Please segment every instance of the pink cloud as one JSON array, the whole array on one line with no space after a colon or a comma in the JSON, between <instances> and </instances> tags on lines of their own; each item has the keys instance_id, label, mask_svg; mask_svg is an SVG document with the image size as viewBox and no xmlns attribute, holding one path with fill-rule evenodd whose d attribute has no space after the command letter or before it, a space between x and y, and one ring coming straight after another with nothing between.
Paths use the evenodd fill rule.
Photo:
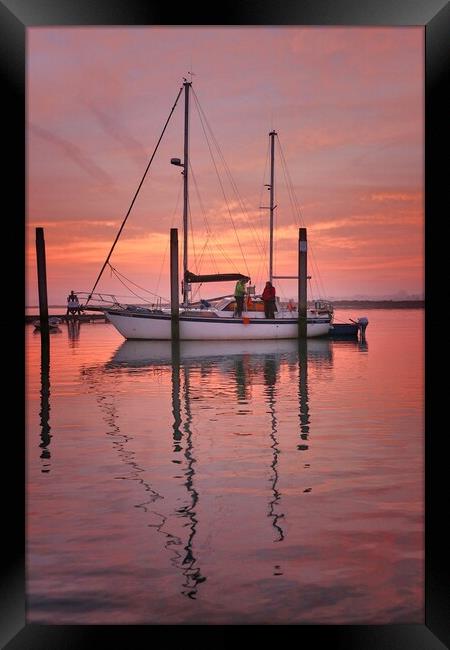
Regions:
<instances>
[{"instance_id":1,"label":"pink cloud","mask_svg":"<svg viewBox=\"0 0 450 650\"><path fill-rule=\"evenodd\" d=\"M267 242L267 213L258 208L267 199L260 189L267 180L268 131L276 127L308 231L333 294L355 294L354 285L364 283L378 294L404 288L417 291L422 286L423 210L423 28L236 28L232 27L84 28L29 28L28 86L27 90L28 154L29 296L36 296L32 228L45 223L49 254L49 284L54 295L64 295L73 278L72 268L64 267L62 249L78 262L77 277L89 289L123 218L187 70L194 69L194 88L221 149L215 163L223 154L239 191L239 197L226 185L227 208L192 100L191 126L191 182L190 205L198 255L206 245L201 264L212 264L212 249L222 249L236 265L239 246L229 217L231 213L253 274L263 277ZM167 293L168 273L160 272L170 226L181 226L181 175L169 162L172 156L182 156L183 113L180 102L129 219L117 252L121 263L147 284L158 276ZM298 214L290 209L280 158L277 150L276 188L279 264L294 267ZM360 263L357 281L346 267ZM358 255L374 260L365 269ZM381 274L382 263L394 273Z\"/></svg>"}]
</instances>

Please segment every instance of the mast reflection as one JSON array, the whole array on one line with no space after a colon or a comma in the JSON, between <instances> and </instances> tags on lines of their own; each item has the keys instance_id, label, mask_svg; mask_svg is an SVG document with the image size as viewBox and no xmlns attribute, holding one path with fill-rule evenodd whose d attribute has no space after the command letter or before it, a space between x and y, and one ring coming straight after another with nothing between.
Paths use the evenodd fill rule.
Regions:
<instances>
[{"instance_id":1,"label":"mast reflection","mask_svg":"<svg viewBox=\"0 0 450 650\"><path fill-rule=\"evenodd\" d=\"M148 495L143 503L138 503L134 506L152 516L152 523L148 523L148 527L153 528L165 538L164 547L172 552L171 545L179 546L182 542L178 536L165 529L168 518L165 514L154 508L154 503L165 498L150 483L143 478L146 469L136 461L136 452L130 447L133 437L123 432L118 423L118 414L115 402L116 396L114 392L105 392L105 365L82 369L83 378L89 382L89 388L97 393L97 402L103 414L103 418L108 427L106 434L112 438L113 445L121 461L131 469L127 474L115 477L125 480L138 481ZM171 559L171 563L176 566L179 553L175 552ZM110 371L115 364L106 364L106 369ZM156 517L157 523L153 522Z\"/></svg>"},{"instance_id":2,"label":"mast reflection","mask_svg":"<svg viewBox=\"0 0 450 650\"><path fill-rule=\"evenodd\" d=\"M189 368L185 364L183 368L184 373L183 392L185 419L181 417L182 406L180 397L181 387L180 375L181 369L179 343L173 342L171 346L172 372L172 409L173 419L172 430L175 454L183 451L182 441L184 437L184 474L185 480L184 484L188 493L189 503L176 510L177 515L187 519L190 532L184 548L185 553L183 558L177 550L174 565L178 565L176 559L181 560L182 572L185 578L181 594L191 599L196 599L198 585L207 579L201 575L200 568L196 566L196 559L193 548L193 544L198 522L196 511L196 507L199 497L194 484L195 471L194 467L196 460L193 454L192 428L192 415L190 403L190 385ZM181 545L181 539L172 540L171 544ZM174 463L181 464L182 460L174 459Z\"/></svg>"},{"instance_id":3,"label":"mast reflection","mask_svg":"<svg viewBox=\"0 0 450 650\"><path fill-rule=\"evenodd\" d=\"M278 542L284 540L284 533L278 521L284 517L284 514L277 514L276 507L280 501L281 495L277 488L279 478L278 471L278 457L280 452L279 443L277 436L277 419L275 411L277 374L280 361L279 357L275 358L268 355L264 361L264 366L263 370L265 386L265 392L269 409L271 416L271 429L270 436L272 443L273 456L271 466L272 470L271 483L273 498L269 503L269 511L268 515L272 520L272 524L276 531L277 538L273 541Z\"/></svg>"},{"instance_id":4,"label":"mast reflection","mask_svg":"<svg viewBox=\"0 0 450 650\"><path fill-rule=\"evenodd\" d=\"M323 373L332 363L332 351L329 340L300 344L296 341L278 341L268 349L267 342L246 342L240 347L231 342L224 342L223 346L213 342L186 342L176 345L166 342L126 341L117 350L113 357L103 368L103 372L120 369L126 372L140 368L163 367L170 369L172 421L170 425L172 456L170 460L178 469L173 477L185 491L185 503L175 504L163 513L151 510L158 520L154 528L165 537L164 548L170 551L170 563L183 573L183 580L180 594L194 601L198 596L199 585L207 579L201 572L195 550L199 521L199 493L196 478L197 459L195 452L195 436L193 432L192 387L193 373L199 371L202 378L210 372L211 364L222 372L231 373L235 379L236 395L239 403L248 399L253 379L258 376L263 379L265 402L270 415L270 426L269 430L271 458L270 463L270 493L266 514L270 521L274 542L285 541L286 531L283 521L284 513L280 511L281 499L279 464L281 450L279 440L279 419L275 408L278 396L277 386L281 364L285 365L298 387L300 431L299 450L307 450L310 427L310 411L308 401L308 359L317 374ZM180 522L185 533L175 529L174 517ZM281 570L278 564L273 567L274 575L281 575Z\"/></svg>"},{"instance_id":5,"label":"mast reflection","mask_svg":"<svg viewBox=\"0 0 450 650\"><path fill-rule=\"evenodd\" d=\"M182 594L192 599L196 599L197 589L197 585L205 581L206 577L202 576L200 568L195 565L197 561L193 551L193 543L197 530L198 519L197 518L196 507L199 496L194 484L195 472L194 466L197 461L193 454L192 429L192 415L190 403L189 367L184 366L184 382L183 389L185 413L186 417L183 426L186 442L184 455L186 460L185 473L186 480L184 484L189 495L190 503L177 511L181 516L185 517L189 520L188 525L190 531L188 539L184 549L186 553L182 561L184 568L183 573L186 579Z\"/></svg>"},{"instance_id":6,"label":"mast reflection","mask_svg":"<svg viewBox=\"0 0 450 650\"><path fill-rule=\"evenodd\" d=\"M170 563L181 570L184 577L183 587L180 594L195 600L199 583L206 581L198 566L194 551L194 540L197 530L198 520L196 508L200 497L195 486L195 459L192 435L192 415L190 403L190 382L188 362L181 366L179 344L168 345L143 341L127 341L118 348L111 360L99 369L92 368L83 372L85 376L90 375L92 380L96 375L99 382L106 372L115 371L119 368L132 369L158 365L171 366L172 436L174 457L171 462L182 467L183 483L188 496L188 503L172 511L176 517L186 519L189 532L187 539L183 541L182 537L169 531L167 527L170 523L170 513L163 513L148 509L148 504L158 498L164 498L148 484L141 481L152 494L151 500L137 506L159 518L158 524L148 524L167 538L163 546L171 553ZM116 421L111 402L106 399L106 395L102 395L97 399L105 414L105 420L109 423L110 435L122 435L122 442L116 439L117 447L120 451L125 451L122 445L130 442L132 438L121 433ZM143 471L132 458L135 452L127 451L121 458L137 471ZM183 545L183 554L179 549ZM184 418L181 416L184 407ZM182 452L184 458L179 458Z\"/></svg>"},{"instance_id":7,"label":"mast reflection","mask_svg":"<svg viewBox=\"0 0 450 650\"><path fill-rule=\"evenodd\" d=\"M149 496L148 500L141 504L137 504L136 507L142 507L147 513L149 504L163 498L161 494L153 488L151 484L141 477L146 470L136 461L136 452L129 447L134 437L122 432L118 423L118 414L114 394L101 394L97 396L97 402L103 412L103 418L108 427L106 434L112 438L113 445L121 461L131 469L131 472L126 475L115 477L125 480L132 480L140 483ZM154 514L161 516L158 512Z\"/></svg>"}]
</instances>

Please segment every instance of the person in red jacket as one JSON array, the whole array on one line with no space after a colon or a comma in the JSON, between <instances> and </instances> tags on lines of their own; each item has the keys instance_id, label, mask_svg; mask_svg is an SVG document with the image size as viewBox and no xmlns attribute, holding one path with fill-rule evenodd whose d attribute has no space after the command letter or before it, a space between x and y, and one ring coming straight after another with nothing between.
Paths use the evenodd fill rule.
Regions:
<instances>
[{"instance_id":1,"label":"person in red jacket","mask_svg":"<svg viewBox=\"0 0 450 650\"><path fill-rule=\"evenodd\" d=\"M262 294L262 298L264 303L265 318L275 318L275 289L270 281L267 281L265 288Z\"/></svg>"}]
</instances>

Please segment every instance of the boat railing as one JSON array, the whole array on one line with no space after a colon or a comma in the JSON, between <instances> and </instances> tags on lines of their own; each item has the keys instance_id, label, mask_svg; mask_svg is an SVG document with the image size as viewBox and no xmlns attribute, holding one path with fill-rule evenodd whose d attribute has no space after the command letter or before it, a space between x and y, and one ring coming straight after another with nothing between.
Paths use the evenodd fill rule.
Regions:
<instances>
[{"instance_id":1,"label":"boat railing","mask_svg":"<svg viewBox=\"0 0 450 650\"><path fill-rule=\"evenodd\" d=\"M331 313L333 313L334 309L332 303L328 301L324 300L317 300L315 301L314 302L314 307L316 310L327 311Z\"/></svg>"},{"instance_id":2,"label":"boat railing","mask_svg":"<svg viewBox=\"0 0 450 650\"><path fill-rule=\"evenodd\" d=\"M84 309L89 310L95 311L113 307L118 307L122 306L120 302L114 294L94 293L90 294L89 292L77 292L77 295L81 304ZM89 298L89 302L86 306L85 302L86 303Z\"/></svg>"},{"instance_id":3,"label":"boat railing","mask_svg":"<svg viewBox=\"0 0 450 650\"><path fill-rule=\"evenodd\" d=\"M145 309L151 311L160 311L167 307L160 297L156 302L150 303L133 303L123 301L121 296L116 296L115 294L103 293L76 292L82 307L85 311L103 311L109 309ZM89 297L89 301L87 305L85 304L87 301Z\"/></svg>"}]
</instances>

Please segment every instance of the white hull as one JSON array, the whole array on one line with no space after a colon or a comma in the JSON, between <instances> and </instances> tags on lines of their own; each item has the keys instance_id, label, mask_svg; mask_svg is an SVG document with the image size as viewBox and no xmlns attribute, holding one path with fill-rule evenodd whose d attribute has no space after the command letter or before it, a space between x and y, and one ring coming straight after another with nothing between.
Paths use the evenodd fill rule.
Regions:
<instances>
[{"instance_id":1,"label":"white hull","mask_svg":"<svg viewBox=\"0 0 450 650\"><path fill-rule=\"evenodd\" d=\"M298 323L296 319L281 319L277 320L257 319L246 322L240 319L213 317L204 317L180 316L179 322L180 340L246 340L269 339L293 339L298 338ZM171 317L164 314L127 314L116 311L107 311L106 316L125 339L158 340L171 340ZM330 322L308 322L307 322L307 338L326 336L330 331Z\"/></svg>"}]
</instances>

